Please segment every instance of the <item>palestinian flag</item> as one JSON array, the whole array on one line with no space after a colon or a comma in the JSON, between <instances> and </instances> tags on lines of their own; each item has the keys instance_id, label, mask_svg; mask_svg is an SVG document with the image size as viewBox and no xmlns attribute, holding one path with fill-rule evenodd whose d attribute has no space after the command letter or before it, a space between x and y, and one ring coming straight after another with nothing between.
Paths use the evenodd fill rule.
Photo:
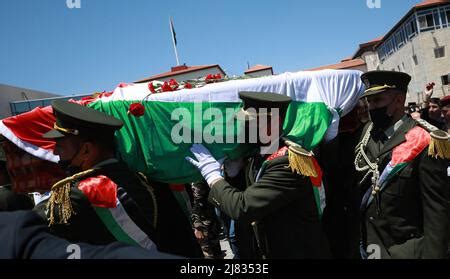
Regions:
<instances>
[{"instance_id":1,"label":"palestinian flag","mask_svg":"<svg viewBox=\"0 0 450 279\"><path fill-rule=\"evenodd\" d=\"M278 93L290 96L293 100L288 110L284 125L284 133L291 140L310 150L317 146L322 140L331 140L336 136L340 117L350 112L357 103L364 89L360 77L363 72L350 70L323 70L325 71L287 73L267 77L227 81L207 84L203 87L153 94L153 83L133 84L121 84L112 93L100 95L90 103L86 101L81 103L114 116L124 121L125 125L116 135L121 158L135 171L141 171L154 180L173 184L193 182L201 178L199 171L183 159L190 154L189 149L193 143L203 143L217 159L226 156L232 158L242 156L250 151L245 149L235 140L227 140L241 132L238 125L230 125L234 120L234 115L242 105L237 93L241 91ZM0 123L0 133L35 156L53 161L59 160L53 153L53 145L39 137L52 128L51 107L32 111L27 119L19 117L6 119ZM128 113L131 105L140 102L144 107L143 116L137 117ZM30 120L33 113L37 118Z\"/></svg>"},{"instance_id":2,"label":"palestinian flag","mask_svg":"<svg viewBox=\"0 0 450 279\"><path fill-rule=\"evenodd\" d=\"M380 189L379 191L383 190L391 180L394 177L399 173L415 159L424 149L428 147L431 138L429 132L422 128L423 127L416 126L405 134L406 141L394 148L392 152L392 157L390 161L386 166L382 172L377 182ZM367 206L373 201L374 197L371 195L372 189L369 189L366 193L361 204Z\"/></svg>"},{"instance_id":3,"label":"palestinian flag","mask_svg":"<svg viewBox=\"0 0 450 279\"><path fill-rule=\"evenodd\" d=\"M111 95L99 98L88 105L123 120L126 124L117 134L120 152L126 163L134 169L145 173L156 180L172 183L185 183L201 179L199 171L183 159L190 154L189 149L193 143L203 143L216 158L228 157L235 158L247 153L237 141L227 141L229 137L240 133L238 125L232 125L235 114L242 105L237 93L242 91L255 92L269 92L289 95L293 100L288 110L284 126L285 136L309 150L317 146L323 139L330 140L336 136L340 116L352 111L363 91L363 85L360 80L361 71L339 70L324 70L326 71L288 73L266 77L231 81L208 84L200 88L188 89L158 94L151 94L149 83L124 85L119 86ZM133 103L142 103L145 109L143 116L137 117L127 113Z\"/></svg>"}]
</instances>

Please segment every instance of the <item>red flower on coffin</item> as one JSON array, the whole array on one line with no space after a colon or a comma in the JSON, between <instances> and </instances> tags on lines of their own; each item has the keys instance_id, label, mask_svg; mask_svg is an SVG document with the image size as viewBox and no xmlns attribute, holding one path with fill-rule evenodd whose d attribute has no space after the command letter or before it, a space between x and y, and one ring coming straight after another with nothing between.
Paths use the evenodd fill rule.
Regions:
<instances>
[{"instance_id":1,"label":"red flower on coffin","mask_svg":"<svg viewBox=\"0 0 450 279\"><path fill-rule=\"evenodd\" d=\"M169 81L169 85L173 86L177 86L178 87L179 86L178 82L174 79L170 79Z\"/></svg>"},{"instance_id":2,"label":"red flower on coffin","mask_svg":"<svg viewBox=\"0 0 450 279\"><path fill-rule=\"evenodd\" d=\"M205 80L209 80L214 79L214 76L212 74L208 74L205 79Z\"/></svg>"},{"instance_id":3,"label":"red flower on coffin","mask_svg":"<svg viewBox=\"0 0 450 279\"><path fill-rule=\"evenodd\" d=\"M184 88L189 89L191 89L193 87L190 83L186 82L184 85Z\"/></svg>"},{"instance_id":4,"label":"red flower on coffin","mask_svg":"<svg viewBox=\"0 0 450 279\"><path fill-rule=\"evenodd\" d=\"M144 115L145 111L145 107L140 103L134 103L132 104L131 104L129 109L127 113L128 114L132 113L131 114L137 117Z\"/></svg>"},{"instance_id":5,"label":"red flower on coffin","mask_svg":"<svg viewBox=\"0 0 450 279\"><path fill-rule=\"evenodd\" d=\"M174 79L170 79L169 82L170 87L171 85L172 91L173 91L177 90L179 86L178 82Z\"/></svg>"},{"instance_id":6,"label":"red flower on coffin","mask_svg":"<svg viewBox=\"0 0 450 279\"><path fill-rule=\"evenodd\" d=\"M217 79L221 79L222 78L220 73L213 76L215 77L213 78Z\"/></svg>"},{"instance_id":7,"label":"red flower on coffin","mask_svg":"<svg viewBox=\"0 0 450 279\"><path fill-rule=\"evenodd\" d=\"M148 89L149 89L151 93L156 93L156 91L154 87L152 82L151 81L148 85Z\"/></svg>"},{"instance_id":8,"label":"red flower on coffin","mask_svg":"<svg viewBox=\"0 0 450 279\"><path fill-rule=\"evenodd\" d=\"M168 84L170 83L164 82L165 83L161 86L162 92L166 92L173 91L172 87Z\"/></svg>"}]
</instances>

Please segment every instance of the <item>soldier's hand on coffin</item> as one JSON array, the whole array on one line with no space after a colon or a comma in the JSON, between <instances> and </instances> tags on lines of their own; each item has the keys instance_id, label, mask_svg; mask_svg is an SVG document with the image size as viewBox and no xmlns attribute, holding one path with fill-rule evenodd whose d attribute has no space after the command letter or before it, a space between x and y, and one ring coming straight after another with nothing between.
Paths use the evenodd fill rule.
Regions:
<instances>
[{"instance_id":1,"label":"soldier's hand on coffin","mask_svg":"<svg viewBox=\"0 0 450 279\"><path fill-rule=\"evenodd\" d=\"M190 150L195 156L196 160L190 157L184 158L193 165L198 168L201 173L203 177L207 182L210 187L217 181L223 178L221 175L221 168L222 164L225 159L216 160L211 154L208 149L201 144L193 144Z\"/></svg>"}]
</instances>

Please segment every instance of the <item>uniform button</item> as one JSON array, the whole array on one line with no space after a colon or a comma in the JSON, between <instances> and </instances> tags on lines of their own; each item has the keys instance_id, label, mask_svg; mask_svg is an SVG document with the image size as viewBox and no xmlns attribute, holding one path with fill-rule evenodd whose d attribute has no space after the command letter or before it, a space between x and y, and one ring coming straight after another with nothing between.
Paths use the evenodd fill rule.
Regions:
<instances>
[{"instance_id":1,"label":"uniform button","mask_svg":"<svg viewBox=\"0 0 450 279\"><path fill-rule=\"evenodd\" d=\"M414 237L415 236L413 232L412 234L411 232L410 237Z\"/></svg>"},{"instance_id":2,"label":"uniform button","mask_svg":"<svg viewBox=\"0 0 450 279\"><path fill-rule=\"evenodd\" d=\"M369 217L370 220L374 220L374 218L373 217Z\"/></svg>"}]
</instances>

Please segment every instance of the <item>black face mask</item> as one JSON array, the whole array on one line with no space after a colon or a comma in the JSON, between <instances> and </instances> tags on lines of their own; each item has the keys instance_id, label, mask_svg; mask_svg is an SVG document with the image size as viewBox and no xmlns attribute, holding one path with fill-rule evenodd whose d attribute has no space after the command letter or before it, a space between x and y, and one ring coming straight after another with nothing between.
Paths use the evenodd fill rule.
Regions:
<instances>
[{"instance_id":1,"label":"black face mask","mask_svg":"<svg viewBox=\"0 0 450 279\"><path fill-rule=\"evenodd\" d=\"M377 129L375 130L383 129L387 128L390 124L393 118L393 116L389 116L387 113L387 109L388 105L383 107L375 109L370 110L369 112L372 123L373 121L374 129Z\"/></svg>"},{"instance_id":2,"label":"black face mask","mask_svg":"<svg viewBox=\"0 0 450 279\"><path fill-rule=\"evenodd\" d=\"M81 171L81 168L77 166L72 166L72 162L75 157L77 156L81 149L82 148L78 148L78 151L73 155L71 159L66 160L62 160L58 161L58 166L69 176L73 175Z\"/></svg>"}]
</instances>

